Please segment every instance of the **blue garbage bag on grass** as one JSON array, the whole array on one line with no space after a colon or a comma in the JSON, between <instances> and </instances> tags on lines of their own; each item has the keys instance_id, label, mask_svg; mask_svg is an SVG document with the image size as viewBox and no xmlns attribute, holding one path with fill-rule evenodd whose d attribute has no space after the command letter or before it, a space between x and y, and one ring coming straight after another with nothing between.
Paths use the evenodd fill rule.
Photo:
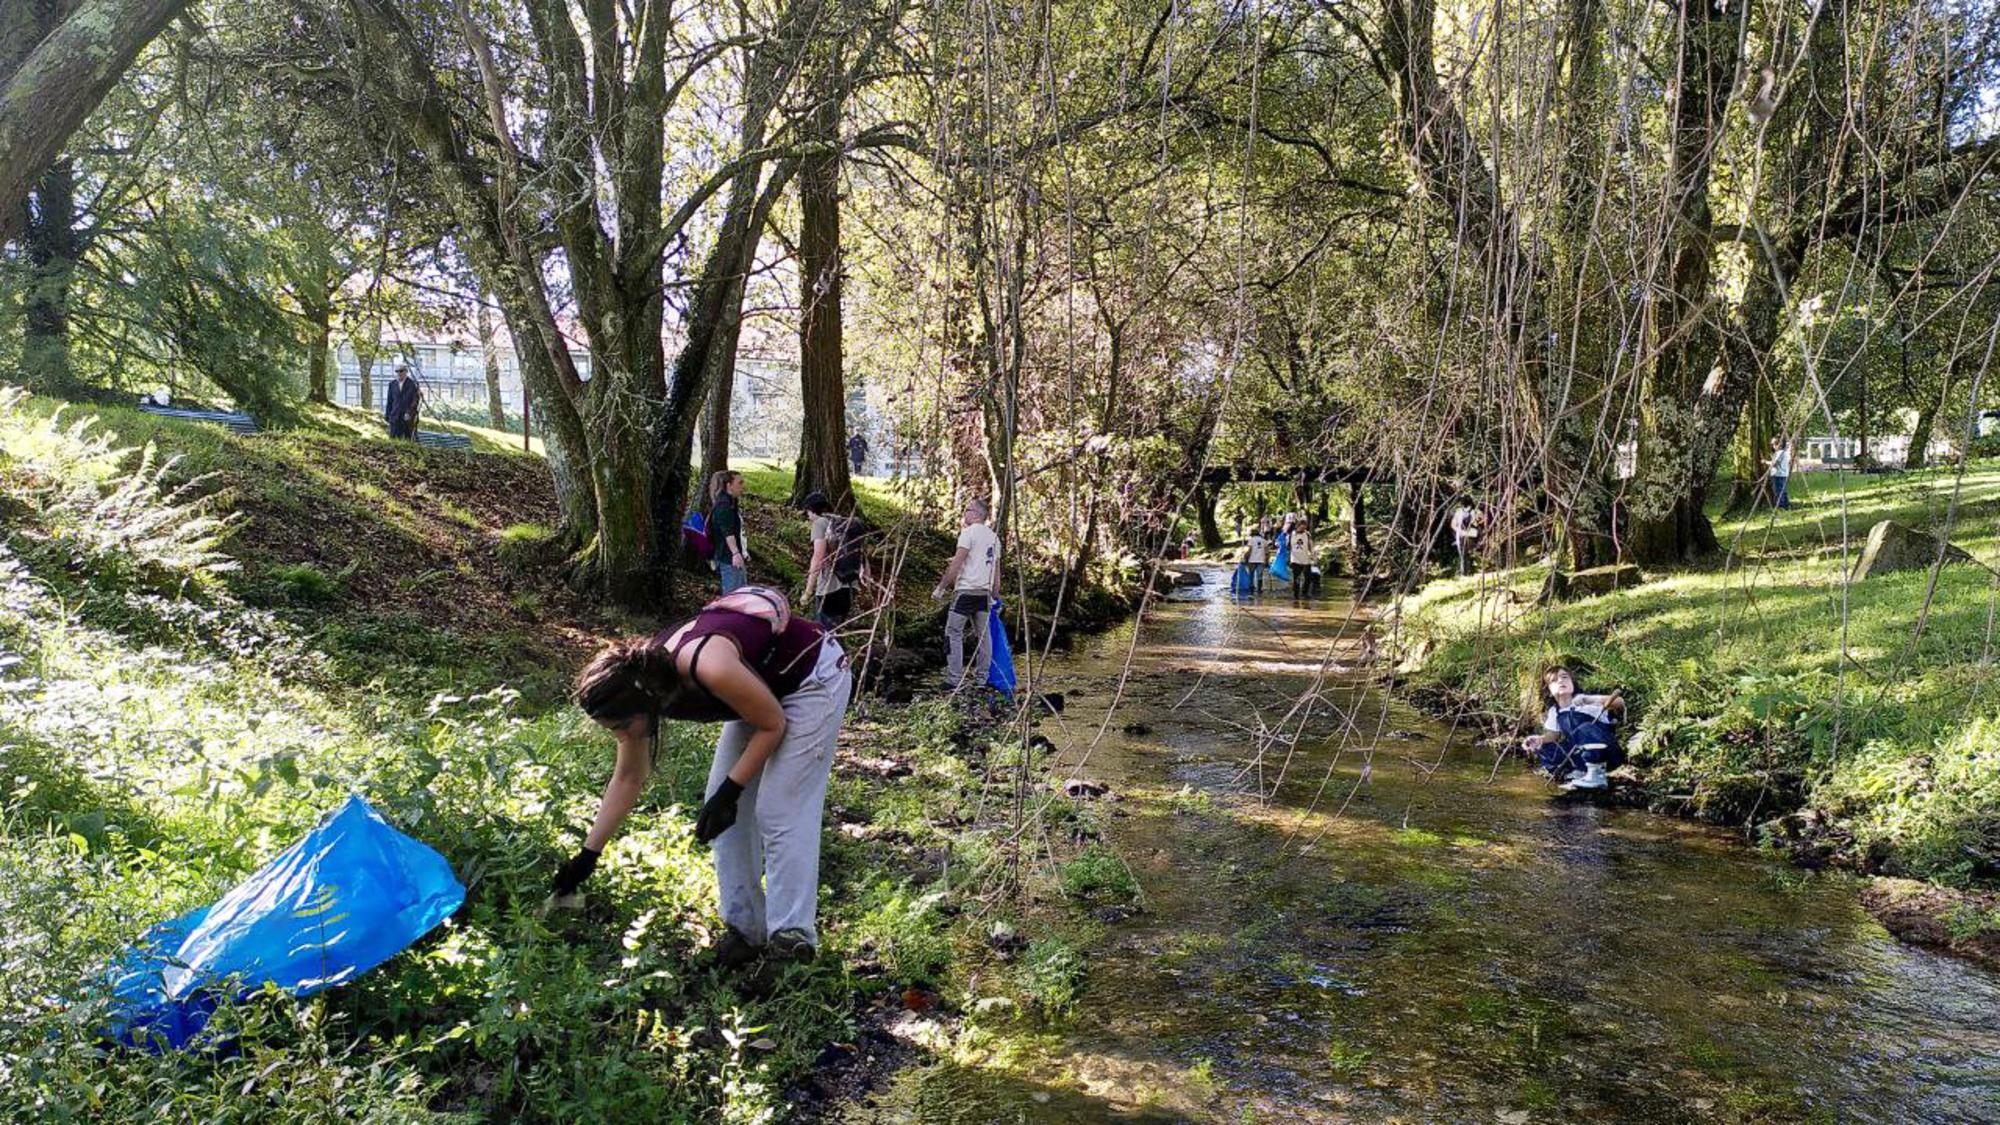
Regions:
<instances>
[{"instance_id":1,"label":"blue garbage bag on grass","mask_svg":"<svg viewBox=\"0 0 2000 1125\"><path fill-rule=\"evenodd\" d=\"M466 892L442 855L396 829L356 795L298 842L212 904L152 928L111 971L113 998L108 1036L130 1045L160 1049L181 1048L206 1025L222 992L241 997L270 983L298 997L351 981L415 942L461 907Z\"/></svg>"},{"instance_id":2,"label":"blue garbage bag on grass","mask_svg":"<svg viewBox=\"0 0 2000 1125\"><path fill-rule=\"evenodd\" d=\"M1003 619L1003 603L996 599L989 615L989 632L992 656L986 685L1011 696L1016 689L1017 679L1012 655Z\"/></svg>"}]
</instances>

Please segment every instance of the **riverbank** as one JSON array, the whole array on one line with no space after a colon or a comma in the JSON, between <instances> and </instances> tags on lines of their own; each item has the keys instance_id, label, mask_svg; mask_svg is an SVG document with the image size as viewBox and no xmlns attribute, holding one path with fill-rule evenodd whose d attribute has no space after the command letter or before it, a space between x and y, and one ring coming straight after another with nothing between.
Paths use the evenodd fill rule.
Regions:
<instances>
[{"instance_id":1,"label":"riverbank","mask_svg":"<svg viewBox=\"0 0 2000 1125\"><path fill-rule=\"evenodd\" d=\"M583 608L523 544L548 517L542 466L520 455L439 453L321 429L248 438L110 409L91 431L52 421L50 404L8 402L0 429L0 777L0 914L8 919L7 971L0 978L0 1121L198 1119L771 1121L807 1078L865 1050L884 1013L960 1012L964 979L1016 979L1023 1012L1073 996L1083 970L1056 919L1000 916L994 888L1013 877L1057 898L1087 840L1016 846L1010 811L1018 780L1039 788L1039 764L1010 737L938 701L897 708L866 700L844 732L829 804L822 956L812 967L732 978L712 966L714 877L690 834L714 732L676 725L663 734L658 773L589 885L582 911L542 914L550 877L588 822L611 762L609 739L560 700L575 663L605 636L650 630L653 621ZM466 909L424 941L350 985L301 1001L270 994L225 1009L215 1025L233 1044L217 1055L102 1053L104 966L150 925L212 899L287 846L353 792L444 855L469 889ZM154 460L134 458L127 440L157 439Z\"/></svg>"},{"instance_id":2,"label":"riverbank","mask_svg":"<svg viewBox=\"0 0 2000 1125\"><path fill-rule=\"evenodd\" d=\"M1091 786L1104 842L1127 860L1144 911L1108 913L1077 946L1090 965L1083 1000L1064 1018L1021 1025L1001 1003L990 1017L975 990L965 1019L891 1083L834 1115L842 1125L973 1122L1488 1121L1633 1125L1978 1122L2000 1115L1999 977L1897 942L1868 920L1849 877L1798 871L1707 826L1633 809L1555 802L1528 771L1505 768L1465 728L1427 720L1383 690L1360 622L1336 596L1301 606L1285 595L1240 601L1210 581L1049 663L1047 688L1067 697L1065 714L1042 724L1061 776Z\"/></svg>"},{"instance_id":3,"label":"riverbank","mask_svg":"<svg viewBox=\"0 0 2000 1125\"><path fill-rule=\"evenodd\" d=\"M1960 481L1954 468L1893 475L1810 474L1794 478L1792 511L1719 520L1717 530L1730 553L1707 567L1651 574L1637 587L1553 605L1538 602L1546 572L1538 566L1468 578L1438 578L1404 602L1383 629L1401 657L1406 690L1455 716L1512 736L1538 725L1537 679L1545 663L1564 659L1583 669L1586 690L1622 691L1632 707L1627 777L1638 800L1652 809L1739 829L1752 843L1787 851L1809 865L1835 864L1871 875L1920 879L1939 889L1925 897L1956 921L1898 928L1910 936L1956 934L1947 946L1978 956L2000 932L2000 916L1978 908L1978 893L2000 886L2000 682L1996 682L1991 617L2000 552L2000 465L1980 461ZM1943 567L1934 588L1925 569L1843 581L1871 525L1884 518L1922 529L1940 527L1951 518L1950 539L1979 562Z\"/></svg>"}]
</instances>

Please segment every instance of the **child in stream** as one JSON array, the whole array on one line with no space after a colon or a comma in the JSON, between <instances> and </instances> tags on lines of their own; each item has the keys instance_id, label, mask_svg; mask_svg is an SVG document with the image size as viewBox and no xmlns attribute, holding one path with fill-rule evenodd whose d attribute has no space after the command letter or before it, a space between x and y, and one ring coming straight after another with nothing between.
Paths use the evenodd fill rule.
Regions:
<instances>
[{"instance_id":1,"label":"child in stream","mask_svg":"<svg viewBox=\"0 0 2000 1125\"><path fill-rule=\"evenodd\" d=\"M1618 743L1616 728L1625 716L1625 703L1618 694L1590 695L1578 693L1575 676L1566 665L1556 664L1545 669L1540 679L1552 702L1544 719L1544 732L1526 737L1523 746L1553 778L1563 778L1562 791L1602 790L1608 787L1607 770L1623 763L1624 757Z\"/></svg>"}]
</instances>

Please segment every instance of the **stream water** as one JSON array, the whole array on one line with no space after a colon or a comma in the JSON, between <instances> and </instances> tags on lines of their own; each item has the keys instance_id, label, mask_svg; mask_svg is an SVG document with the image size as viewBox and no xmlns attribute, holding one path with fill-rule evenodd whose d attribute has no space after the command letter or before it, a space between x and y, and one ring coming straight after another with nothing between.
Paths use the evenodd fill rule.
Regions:
<instances>
[{"instance_id":1,"label":"stream water","mask_svg":"<svg viewBox=\"0 0 2000 1125\"><path fill-rule=\"evenodd\" d=\"M1087 993L1074 1019L1001 1058L970 1052L903 1071L888 1088L840 1117L849 1122L1313 1121L1488 1122L2000 1122L2000 979L1964 963L1897 943L1862 911L1851 879L1801 872L1722 833L1648 813L1554 800L1547 783L1362 684L1360 625L1337 598L1300 608L1281 595L1237 603L1210 569L1205 586L1156 608L1144 622L1094 639L1045 669L1045 690L1065 692L1067 712L1041 729L1061 748L1063 771L1111 785L1106 832L1138 874L1146 911L1106 926L1091 946Z\"/></svg>"}]
</instances>

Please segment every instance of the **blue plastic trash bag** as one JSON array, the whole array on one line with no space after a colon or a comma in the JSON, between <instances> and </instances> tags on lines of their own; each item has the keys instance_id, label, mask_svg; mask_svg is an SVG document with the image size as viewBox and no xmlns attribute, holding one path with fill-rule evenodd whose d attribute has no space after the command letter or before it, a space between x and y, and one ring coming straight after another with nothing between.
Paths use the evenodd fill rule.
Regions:
<instances>
[{"instance_id":1,"label":"blue plastic trash bag","mask_svg":"<svg viewBox=\"0 0 2000 1125\"><path fill-rule=\"evenodd\" d=\"M1254 593L1254 581L1251 570L1247 564L1239 564L1232 578L1231 585L1232 594L1240 596L1248 596Z\"/></svg>"},{"instance_id":2,"label":"blue plastic trash bag","mask_svg":"<svg viewBox=\"0 0 2000 1125\"><path fill-rule=\"evenodd\" d=\"M165 1049L180 1048L201 1031L215 1007L218 989L230 986L239 997L271 983L298 997L353 980L416 941L461 907L466 892L443 857L432 848L396 830L356 795L298 842L212 904L152 928L112 970L113 1003L108 1036L129 1045Z\"/></svg>"},{"instance_id":3,"label":"blue plastic trash bag","mask_svg":"<svg viewBox=\"0 0 2000 1125\"><path fill-rule=\"evenodd\" d=\"M1281 581L1288 582L1291 578L1289 567L1289 543L1281 539L1281 545L1269 567L1269 573L1272 578Z\"/></svg>"},{"instance_id":4,"label":"blue plastic trash bag","mask_svg":"<svg viewBox=\"0 0 2000 1125\"><path fill-rule=\"evenodd\" d=\"M705 533L705 517L700 511L695 510L688 513L683 523L684 530Z\"/></svg>"},{"instance_id":5,"label":"blue plastic trash bag","mask_svg":"<svg viewBox=\"0 0 2000 1125\"><path fill-rule=\"evenodd\" d=\"M989 632L992 655L986 684L1010 696L1014 693L1017 681L1012 655L1003 620L1003 603L996 599L989 615Z\"/></svg>"}]
</instances>

